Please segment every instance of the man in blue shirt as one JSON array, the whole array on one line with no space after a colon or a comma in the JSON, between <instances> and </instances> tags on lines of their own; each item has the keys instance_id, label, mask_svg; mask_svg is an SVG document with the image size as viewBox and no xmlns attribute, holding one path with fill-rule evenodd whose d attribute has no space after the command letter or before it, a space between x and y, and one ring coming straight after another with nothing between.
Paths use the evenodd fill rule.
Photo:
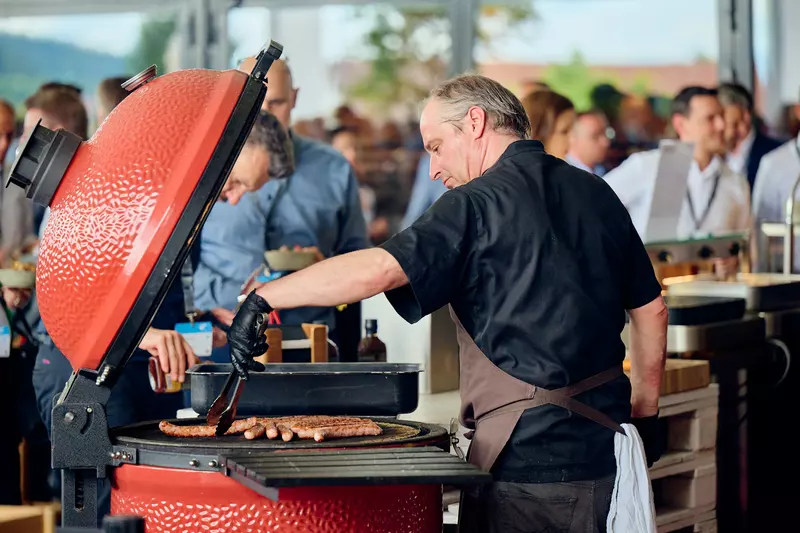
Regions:
<instances>
[{"instance_id":1,"label":"man in blue shirt","mask_svg":"<svg viewBox=\"0 0 800 533\"><path fill-rule=\"evenodd\" d=\"M366 228L358 197L358 185L352 168L344 157L329 146L291 133L290 121L298 90L292 84L291 72L284 61L276 61L270 70L268 89L262 109L273 114L290 133L293 142L295 170L288 178L270 181L256 191L244 194L238 202L217 203L211 211L201 236L201 256L195 279L196 302L201 309L233 309L237 306L237 299L251 274L264 264L264 251L285 247L316 247L325 258L369 247ZM335 317L333 308L305 308L287 311L281 315L282 324L292 325L313 322L326 324L333 330ZM253 58L248 58L240 66L240 71L249 72L255 64ZM215 353L214 359L226 360L228 355ZM250 160L254 168L258 166L258 156Z\"/></svg>"},{"instance_id":2,"label":"man in blue shirt","mask_svg":"<svg viewBox=\"0 0 800 533\"><path fill-rule=\"evenodd\" d=\"M415 221L448 190L443 184L442 180L432 180L429 175L430 161L430 154L424 153L421 158L418 165L415 183L412 190L412 194L401 225L401 229L405 229L415 222Z\"/></svg>"}]
</instances>

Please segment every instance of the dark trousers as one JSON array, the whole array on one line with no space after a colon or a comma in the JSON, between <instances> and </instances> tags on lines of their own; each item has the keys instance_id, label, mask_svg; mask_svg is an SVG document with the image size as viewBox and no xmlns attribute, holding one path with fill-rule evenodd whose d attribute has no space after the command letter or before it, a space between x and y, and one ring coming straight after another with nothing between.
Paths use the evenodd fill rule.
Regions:
<instances>
[{"instance_id":1,"label":"dark trousers","mask_svg":"<svg viewBox=\"0 0 800 533\"><path fill-rule=\"evenodd\" d=\"M109 427L121 426L150 420L171 419L175 417L177 411L185 406L184 394L156 394L150 387L147 360L135 356L129 362L112 390L106 409L106 413ZM52 415L53 399L61 392L72 373L71 365L52 343L43 343L40 347L33 373L33 382L39 413L50 435L52 428ZM107 479L99 480L98 493L98 524L104 515L110 513L110 485ZM53 483L56 494L60 494L60 475Z\"/></svg>"},{"instance_id":2,"label":"dark trousers","mask_svg":"<svg viewBox=\"0 0 800 533\"><path fill-rule=\"evenodd\" d=\"M48 478L50 474L50 445L44 425L40 420L37 412L34 392L31 381L34 353L23 354L20 350L14 349L10 357L0 359L0 403L5 409L4 425L0 435L0 463L5 468L0 478L0 505L20 505L23 497L20 488L20 463L19 446L24 438L27 446L26 458L26 477L27 497L32 501L46 501L51 499L51 494L48 488Z\"/></svg>"},{"instance_id":3,"label":"dark trousers","mask_svg":"<svg viewBox=\"0 0 800 533\"><path fill-rule=\"evenodd\" d=\"M459 507L459 533L606 533L606 517L609 511L614 482L613 476L601 480L534 484L495 482L485 486L471 487L464 491Z\"/></svg>"}]
</instances>

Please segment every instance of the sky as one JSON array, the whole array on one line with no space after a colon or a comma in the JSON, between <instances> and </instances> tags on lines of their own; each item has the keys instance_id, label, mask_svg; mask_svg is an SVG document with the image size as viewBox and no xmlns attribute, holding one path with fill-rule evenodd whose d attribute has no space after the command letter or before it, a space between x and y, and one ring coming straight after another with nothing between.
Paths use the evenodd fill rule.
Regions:
<instances>
[{"instance_id":1,"label":"sky","mask_svg":"<svg viewBox=\"0 0 800 533\"><path fill-rule=\"evenodd\" d=\"M539 20L524 27L512 37L494 42L491 50L478 50L478 59L488 58L509 61L561 62L569 60L574 50L579 50L590 63L615 64L646 64L690 61L700 55L717 58L717 29L716 0L533 0ZM125 55L135 45L143 15L138 13L122 14L0 19L0 30L33 36L51 38L118 55ZM358 42L364 32L363 26L346 20L352 15L352 8L345 6L328 6L321 9L324 32L320 53L334 60L357 53ZM269 14L266 8L241 8L233 10L229 20L229 31L236 42L244 47L257 49L269 34Z\"/></svg>"},{"instance_id":2,"label":"sky","mask_svg":"<svg viewBox=\"0 0 800 533\"><path fill-rule=\"evenodd\" d=\"M700 56L715 60L718 56L718 29L717 0L532 0L537 20L524 25L511 34L493 39L489 47L478 46L474 55L479 62L494 61L544 63L567 63L578 50L588 63L606 65L643 65L692 63ZM355 7L334 5L320 8L284 8L296 26L285 30L291 35L284 55L290 59L294 56L317 59L307 66L304 104L296 110L312 117L332 106L339 98L326 66L343 59L365 57L361 43L369 27L369 21L354 19ZM0 31L64 41L86 48L124 56L136 45L140 27L146 15L141 13L0 19ZM273 21L267 8L232 8L228 22L229 36L235 44L231 60L252 54L269 40ZM762 63L766 49L762 45L764 18L758 15L766 1L754 0L754 27L756 64ZM315 28L313 36L303 37L302 30L307 27Z\"/></svg>"}]
</instances>

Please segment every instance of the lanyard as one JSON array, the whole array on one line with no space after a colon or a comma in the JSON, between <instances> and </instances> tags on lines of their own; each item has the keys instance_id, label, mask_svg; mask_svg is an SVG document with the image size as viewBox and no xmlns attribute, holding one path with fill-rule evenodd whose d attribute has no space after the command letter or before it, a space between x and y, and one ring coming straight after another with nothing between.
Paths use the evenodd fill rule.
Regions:
<instances>
[{"instance_id":1,"label":"lanyard","mask_svg":"<svg viewBox=\"0 0 800 533\"><path fill-rule=\"evenodd\" d=\"M181 268L181 284L182 288L185 314L188 320L193 324L198 313L195 306L194 297L194 291L193 268L191 256L187 256L187 257Z\"/></svg>"},{"instance_id":2,"label":"lanyard","mask_svg":"<svg viewBox=\"0 0 800 533\"><path fill-rule=\"evenodd\" d=\"M714 177L714 184L705 209L702 214L699 220L698 220L690 192L687 186L686 196L691 216L695 226L695 230L698 231L705 221L709 213L717 193L719 182L721 177L721 173L719 170Z\"/></svg>"},{"instance_id":3,"label":"lanyard","mask_svg":"<svg viewBox=\"0 0 800 533\"><path fill-rule=\"evenodd\" d=\"M270 250L269 239L270 224L274 217L278 205L286 193L289 187L289 177L280 179L281 182L278 189L275 194L274 198L264 216L264 250ZM255 203L260 207L257 195L253 194L250 196Z\"/></svg>"}]
</instances>

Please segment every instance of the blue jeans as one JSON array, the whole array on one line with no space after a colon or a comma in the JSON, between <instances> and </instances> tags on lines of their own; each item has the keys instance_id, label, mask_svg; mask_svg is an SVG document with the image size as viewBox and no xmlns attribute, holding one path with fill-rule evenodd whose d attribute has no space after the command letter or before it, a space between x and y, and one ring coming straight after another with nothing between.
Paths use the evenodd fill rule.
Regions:
<instances>
[{"instance_id":1,"label":"blue jeans","mask_svg":"<svg viewBox=\"0 0 800 533\"><path fill-rule=\"evenodd\" d=\"M175 418L177 410L186 407L184 394L155 394L149 383L147 358L138 350L128 364L112 390L106 409L106 413L109 427L123 426L145 421ZM52 438L52 410L54 397L60 394L72 373L72 368L69 362L51 342L42 342L33 371L33 383L39 413L47 429L48 433ZM110 512L110 485L107 479L100 479L98 487L98 525L102 521L102 517ZM60 476L57 476L55 491L60 494Z\"/></svg>"}]
</instances>

